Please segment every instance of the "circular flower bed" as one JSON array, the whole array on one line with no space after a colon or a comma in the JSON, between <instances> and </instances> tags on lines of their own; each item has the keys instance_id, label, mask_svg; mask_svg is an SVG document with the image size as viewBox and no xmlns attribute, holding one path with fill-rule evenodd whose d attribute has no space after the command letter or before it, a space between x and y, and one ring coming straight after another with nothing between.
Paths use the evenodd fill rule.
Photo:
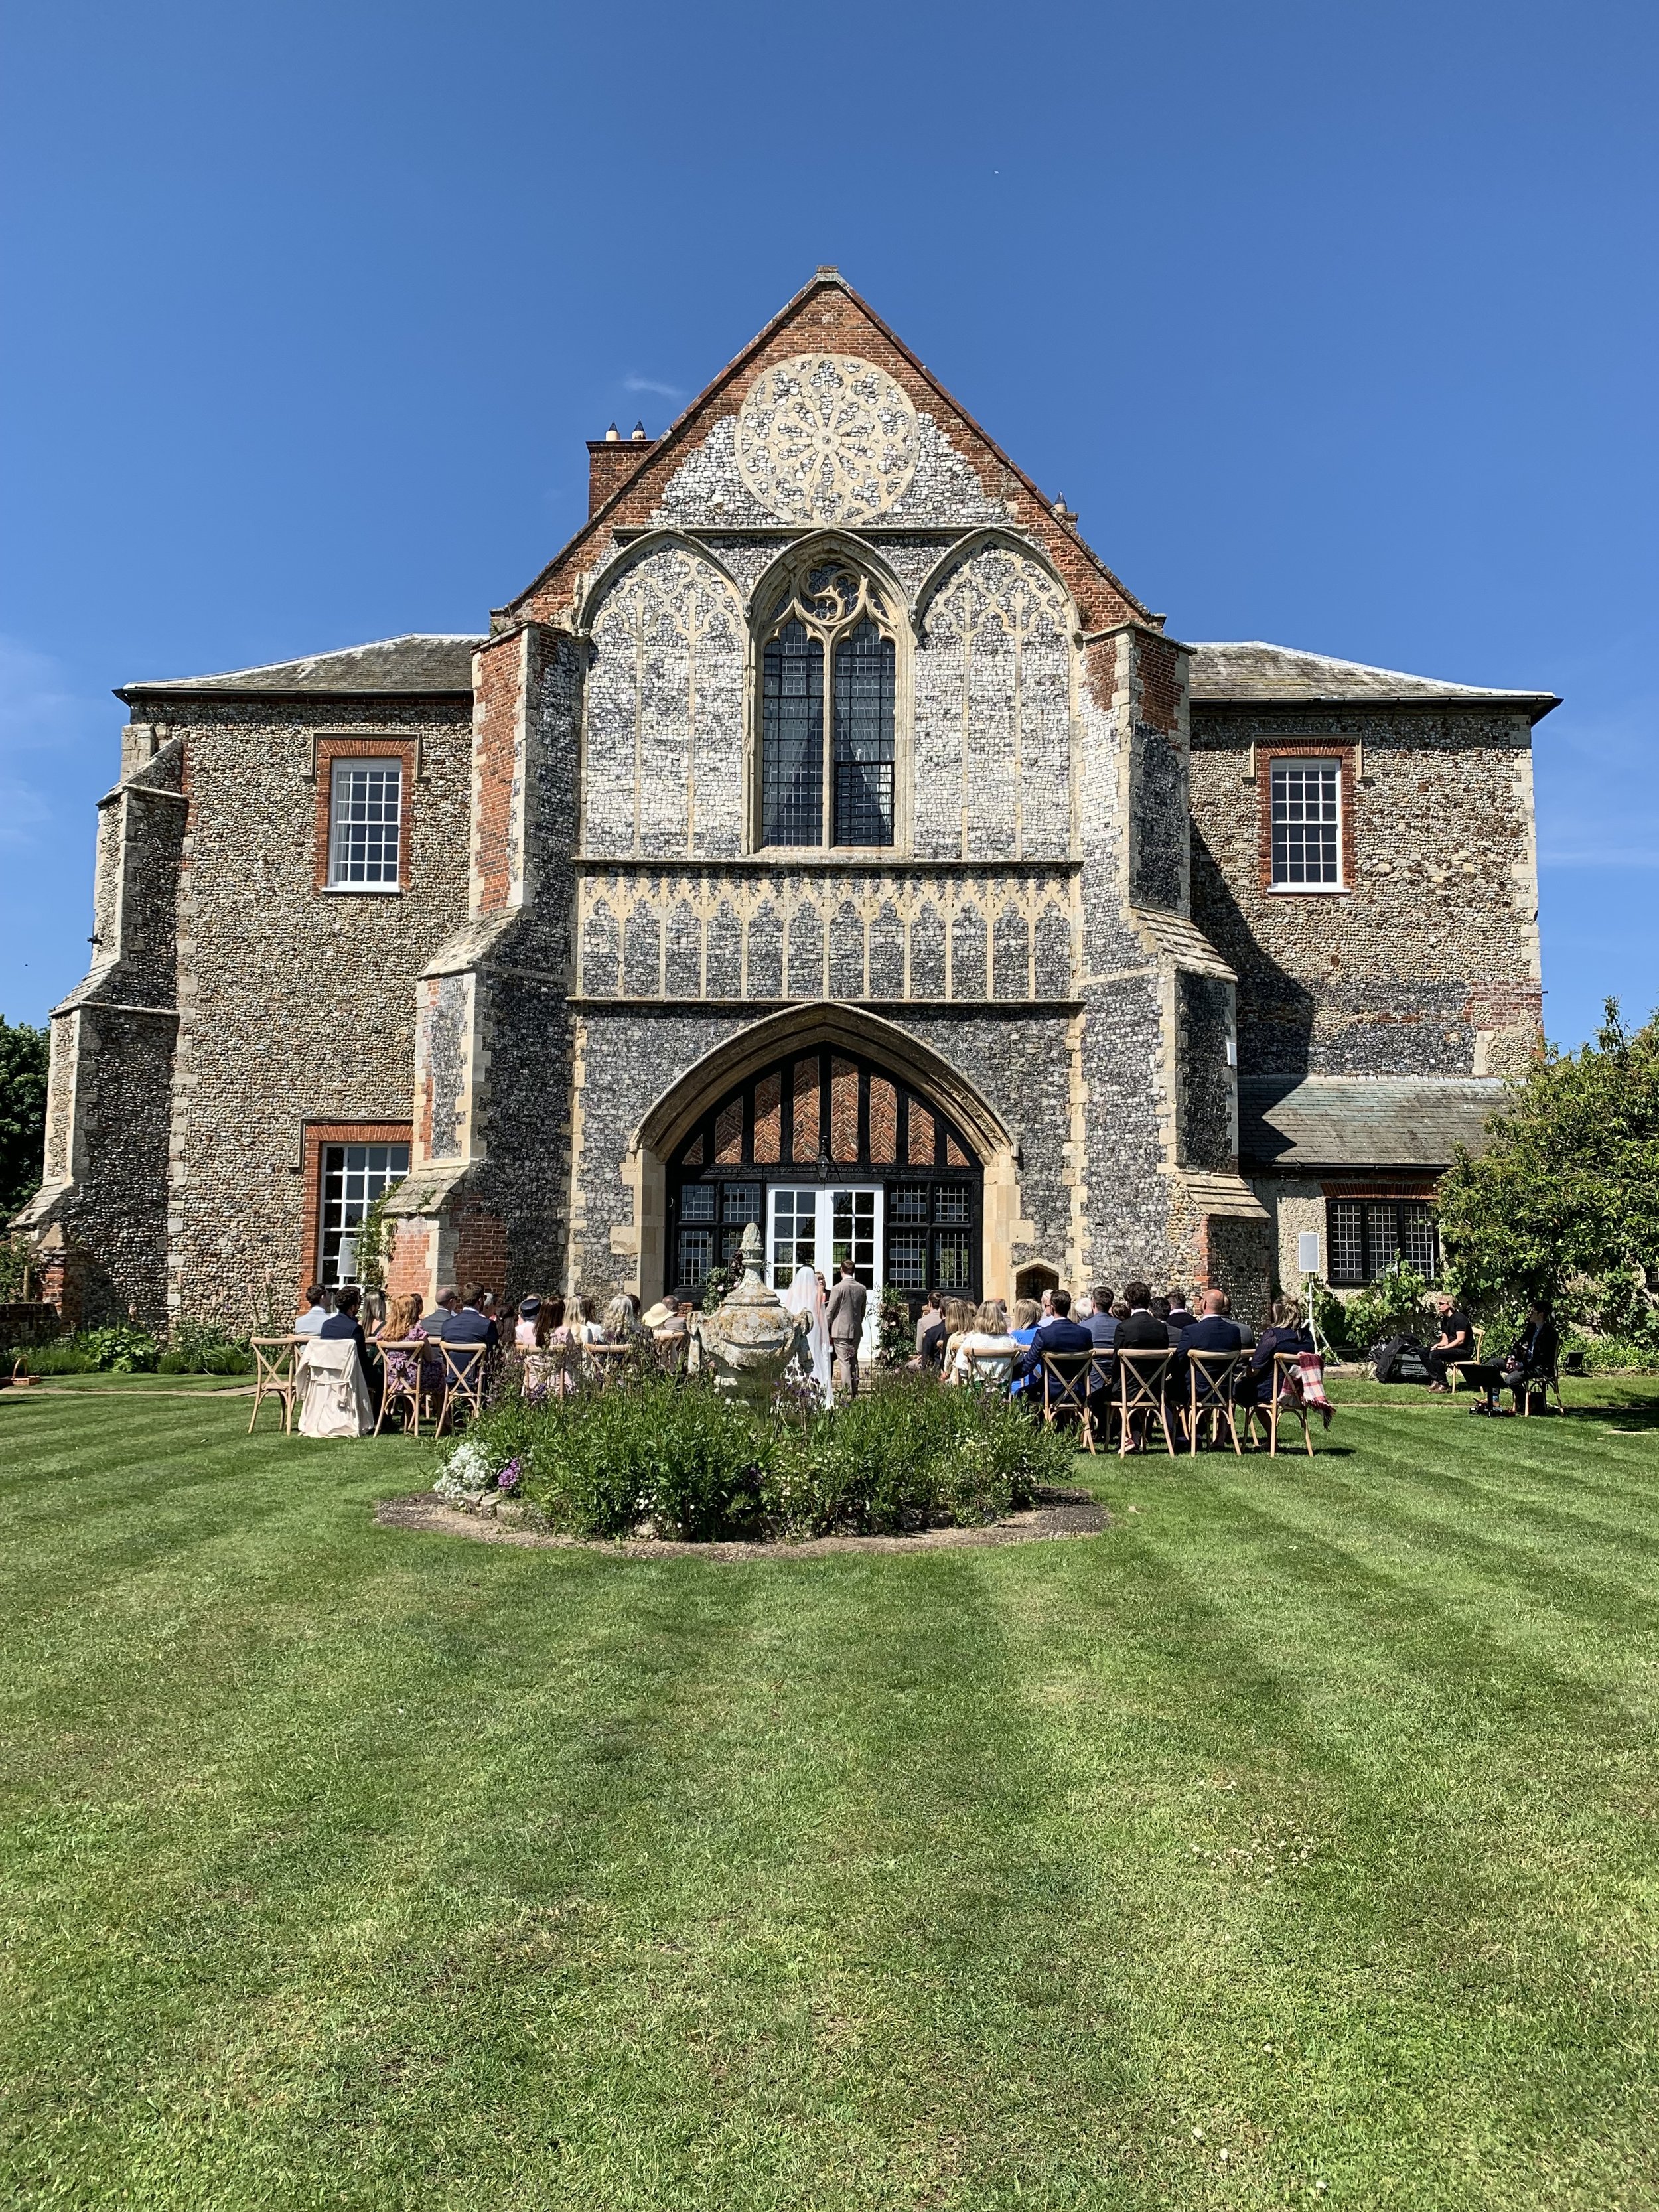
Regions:
<instances>
[{"instance_id":1,"label":"circular flower bed","mask_svg":"<svg viewBox=\"0 0 1659 2212\"><path fill-rule=\"evenodd\" d=\"M532 1403L514 1394L499 1402L444 1455L434 1488L449 1504L491 1512L509 1500L529 1523L563 1534L605 1538L655 1536L684 1541L913 1533L931 1528L980 1526L1030 1505L1039 1488L1063 1482L1071 1472L1073 1443L1002 1397L905 1376L883 1381L860 1398L829 1410L794 1384L762 1416L720 1395L708 1382L651 1377Z\"/></svg>"}]
</instances>

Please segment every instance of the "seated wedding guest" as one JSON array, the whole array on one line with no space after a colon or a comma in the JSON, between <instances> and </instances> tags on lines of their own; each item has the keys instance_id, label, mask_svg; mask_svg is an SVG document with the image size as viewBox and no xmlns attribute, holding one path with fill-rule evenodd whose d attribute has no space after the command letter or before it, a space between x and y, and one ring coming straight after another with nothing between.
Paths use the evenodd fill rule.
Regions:
<instances>
[{"instance_id":1,"label":"seated wedding guest","mask_svg":"<svg viewBox=\"0 0 1659 2212\"><path fill-rule=\"evenodd\" d=\"M1004 1310L1000 1301L983 1302L974 1315L971 1327L957 1340L956 1356L946 1379L956 1383L974 1381L1000 1382L1009 1378L1014 1359L1022 1349L1008 1331Z\"/></svg>"},{"instance_id":2,"label":"seated wedding guest","mask_svg":"<svg viewBox=\"0 0 1659 2212\"><path fill-rule=\"evenodd\" d=\"M1559 1332L1545 1310L1535 1303L1527 1308L1525 1325L1501 1365L1487 1364L1473 1369L1473 1377L1487 1396L1471 1409L1475 1413L1494 1415L1500 1412L1502 1390L1508 1388L1514 1395L1517 1410L1524 1393L1555 1376L1559 1347Z\"/></svg>"},{"instance_id":3,"label":"seated wedding guest","mask_svg":"<svg viewBox=\"0 0 1659 2212\"><path fill-rule=\"evenodd\" d=\"M514 1346L521 1352L533 1350L545 1342L545 1324L542 1323L543 1303L539 1297L532 1294L525 1297L520 1304L514 1331Z\"/></svg>"},{"instance_id":4,"label":"seated wedding guest","mask_svg":"<svg viewBox=\"0 0 1659 2212\"><path fill-rule=\"evenodd\" d=\"M1117 1351L1153 1351L1170 1348L1166 1322L1156 1316L1156 1303L1147 1285L1136 1280L1126 1285L1125 1300L1129 1311L1119 1322L1115 1341Z\"/></svg>"},{"instance_id":5,"label":"seated wedding guest","mask_svg":"<svg viewBox=\"0 0 1659 2212\"><path fill-rule=\"evenodd\" d=\"M1012 1371L1016 1377L1037 1375L1044 1353L1082 1353L1094 1351L1093 1339L1086 1328L1071 1319L1071 1295L1062 1289L1048 1294L1052 1309L1050 1317L1038 1324L1030 1344L1018 1355Z\"/></svg>"},{"instance_id":6,"label":"seated wedding guest","mask_svg":"<svg viewBox=\"0 0 1659 2212\"><path fill-rule=\"evenodd\" d=\"M583 1344L603 1342L605 1339L603 1327L597 1317L597 1301L592 1295L581 1295L574 1301L571 1311L573 1332L577 1341Z\"/></svg>"},{"instance_id":7,"label":"seated wedding guest","mask_svg":"<svg viewBox=\"0 0 1659 2212\"><path fill-rule=\"evenodd\" d=\"M359 1317L361 1294L357 1285L346 1285L337 1292L335 1311L328 1316L316 1333L322 1338L331 1340L350 1337L356 1341L361 1354L367 1358L367 1341Z\"/></svg>"},{"instance_id":8,"label":"seated wedding guest","mask_svg":"<svg viewBox=\"0 0 1659 2212\"><path fill-rule=\"evenodd\" d=\"M1118 1324L1114 1316L1114 1293L1110 1286L1103 1284L1094 1286L1091 1294L1091 1310L1086 1322L1093 1342L1100 1349L1109 1349L1115 1338Z\"/></svg>"},{"instance_id":9,"label":"seated wedding guest","mask_svg":"<svg viewBox=\"0 0 1659 2212\"><path fill-rule=\"evenodd\" d=\"M922 1352L924 1338L939 1317L940 1295L936 1290L927 1293L915 1324L915 1349L918 1361Z\"/></svg>"},{"instance_id":10,"label":"seated wedding guest","mask_svg":"<svg viewBox=\"0 0 1659 2212\"><path fill-rule=\"evenodd\" d=\"M390 1298L385 1320L376 1334L376 1346L381 1355L384 1372L384 1390L387 1397L400 1395L414 1398L426 1391L425 1364L428 1356L420 1348L422 1299L416 1293ZM397 1346L408 1344L414 1340L415 1349L394 1349Z\"/></svg>"},{"instance_id":11,"label":"seated wedding guest","mask_svg":"<svg viewBox=\"0 0 1659 2212\"><path fill-rule=\"evenodd\" d=\"M1178 1344L1181 1335L1198 1317L1187 1308L1185 1290L1173 1285L1169 1293L1168 1326L1176 1332L1172 1341Z\"/></svg>"},{"instance_id":12,"label":"seated wedding guest","mask_svg":"<svg viewBox=\"0 0 1659 2212\"><path fill-rule=\"evenodd\" d=\"M427 1317L423 1332L428 1339L438 1341L445 1338L450 1318L460 1311L461 1300L459 1287L448 1285L441 1289L437 1294L432 1313Z\"/></svg>"},{"instance_id":13,"label":"seated wedding guest","mask_svg":"<svg viewBox=\"0 0 1659 2212\"><path fill-rule=\"evenodd\" d=\"M305 1309L294 1322L292 1334L305 1335L319 1334L328 1316L324 1285L313 1284L307 1286L304 1294L306 1303Z\"/></svg>"},{"instance_id":14,"label":"seated wedding guest","mask_svg":"<svg viewBox=\"0 0 1659 2212\"><path fill-rule=\"evenodd\" d=\"M447 1306L442 1334L445 1342L458 1346L482 1343L492 1352L499 1347L500 1334L495 1322L483 1308L480 1300L494 1304L488 1291L474 1290L464 1305Z\"/></svg>"},{"instance_id":15,"label":"seated wedding guest","mask_svg":"<svg viewBox=\"0 0 1659 2212\"><path fill-rule=\"evenodd\" d=\"M1447 1370L1451 1363L1472 1359L1475 1354L1471 1319L1448 1297L1443 1296L1436 1300L1441 1318L1439 1337L1427 1350L1425 1358L1431 1376L1430 1389L1438 1394L1448 1390Z\"/></svg>"},{"instance_id":16,"label":"seated wedding guest","mask_svg":"<svg viewBox=\"0 0 1659 2212\"><path fill-rule=\"evenodd\" d=\"M625 1344L632 1341L639 1333L633 1299L626 1293L618 1292L612 1297L605 1309L602 1341L611 1344Z\"/></svg>"},{"instance_id":17,"label":"seated wedding guest","mask_svg":"<svg viewBox=\"0 0 1659 2212\"><path fill-rule=\"evenodd\" d=\"M566 1387L564 1342L568 1333L563 1329L564 1302L561 1297L526 1299L520 1305L520 1318L515 1331L515 1344L523 1358L523 1388L526 1399L538 1402L556 1382L561 1389ZM528 1320L529 1337L525 1336L524 1306L534 1303L538 1309Z\"/></svg>"},{"instance_id":18,"label":"seated wedding guest","mask_svg":"<svg viewBox=\"0 0 1659 2212\"><path fill-rule=\"evenodd\" d=\"M1193 1352L1231 1353L1243 1349L1243 1331L1226 1315L1227 1299L1221 1291L1212 1289L1202 1295L1203 1318L1190 1321L1182 1332L1180 1347L1184 1353Z\"/></svg>"},{"instance_id":19,"label":"seated wedding guest","mask_svg":"<svg viewBox=\"0 0 1659 2212\"><path fill-rule=\"evenodd\" d=\"M1293 1299L1281 1298L1273 1303L1271 1325L1261 1331L1253 1352L1241 1395L1258 1405L1270 1404L1273 1394L1275 1356L1314 1352L1315 1346L1311 1334L1303 1324L1300 1304Z\"/></svg>"},{"instance_id":20,"label":"seated wedding guest","mask_svg":"<svg viewBox=\"0 0 1659 2212\"><path fill-rule=\"evenodd\" d=\"M1023 1352L1033 1343L1042 1316L1042 1309L1037 1301L1027 1299L1016 1302L1011 1318L1010 1335ZM1016 1396L1030 1390L1030 1376L1022 1377L1016 1374L1011 1388Z\"/></svg>"},{"instance_id":21,"label":"seated wedding guest","mask_svg":"<svg viewBox=\"0 0 1659 2212\"><path fill-rule=\"evenodd\" d=\"M972 1327L975 1310L965 1301L957 1298L946 1298L942 1302L941 1313L946 1332L942 1359L942 1370L946 1380L953 1376L957 1352L961 1340Z\"/></svg>"},{"instance_id":22,"label":"seated wedding guest","mask_svg":"<svg viewBox=\"0 0 1659 2212\"><path fill-rule=\"evenodd\" d=\"M933 1312L923 1315L927 1325L921 1332L916 1357L908 1364L909 1371L919 1373L934 1372L943 1366L946 1342L949 1333L942 1305L936 1305Z\"/></svg>"}]
</instances>

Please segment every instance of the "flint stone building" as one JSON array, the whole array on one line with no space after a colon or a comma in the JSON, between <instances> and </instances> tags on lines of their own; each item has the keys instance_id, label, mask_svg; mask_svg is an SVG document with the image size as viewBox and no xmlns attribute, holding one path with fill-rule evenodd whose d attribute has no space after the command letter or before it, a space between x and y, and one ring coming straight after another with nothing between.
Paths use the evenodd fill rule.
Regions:
<instances>
[{"instance_id":1,"label":"flint stone building","mask_svg":"<svg viewBox=\"0 0 1659 2212\"><path fill-rule=\"evenodd\" d=\"M1356 1284L1401 1248L1432 1267L1434 1180L1539 1041L1540 1006L1529 733L1554 696L1437 682L1261 644L1180 644L833 270L821 271L663 436L592 443L588 522L479 637L412 636L230 674L128 684L120 782L100 804L93 967L55 1014L46 1185L24 1214L69 1316L216 1317L244 1326L264 1292L352 1274L363 1212L391 1184L392 1285L697 1291L754 1218L780 1278L848 1248L870 1281L1012 1296L1057 1280L1218 1282L1253 1313L1316 1233L1322 1271Z\"/></svg>"}]
</instances>

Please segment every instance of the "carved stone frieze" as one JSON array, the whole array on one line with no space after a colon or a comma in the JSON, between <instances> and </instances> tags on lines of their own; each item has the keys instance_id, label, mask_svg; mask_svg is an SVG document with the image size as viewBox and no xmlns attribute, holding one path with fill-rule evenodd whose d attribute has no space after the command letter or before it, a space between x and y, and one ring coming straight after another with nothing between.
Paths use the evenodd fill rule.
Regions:
<instances>
[{"instance_id":1,"label":"carved stone frieze","mask_svg":"<svg viewBox=\"0 0 1659 2212\"><path fill-rule=\"evenodd\" d=\"M900 872L718 871L592 868L582 874L579 895L580 996L718 1000L823 997L849 1000L1055 1001L1074 995L1075 879L1072 871L1015 870L941 876Z\"/></svg>"}]
</instances>

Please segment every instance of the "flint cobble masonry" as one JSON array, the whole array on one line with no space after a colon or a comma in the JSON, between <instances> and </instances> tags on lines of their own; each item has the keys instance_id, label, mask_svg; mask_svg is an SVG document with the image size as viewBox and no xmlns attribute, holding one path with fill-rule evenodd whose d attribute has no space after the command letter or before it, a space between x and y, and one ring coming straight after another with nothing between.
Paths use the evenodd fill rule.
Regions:
<instances>
[{"instance_id":1,"label":"flint cobble masonry","mask_svg":"<svg viewBox=\"0 0 1659 2212\"><path fill-rule=\"evenodd\" d=\"M1539 995L1529 743L1551 694L1479 691L1271 647L1179 643L835 272L821 271L661 440L592 444L591 517L563 551L476 637L410 637L228 676L130 685L121 781L100 811L94 968L54 1018L46 1182L24 1218L88 1313L249 1320L317 1270L320 1146L404 1134L411 1171L392 1200L394 1287L475 1274L502 1291L675 1288L697 1246L674 1242L684 1137L768 1062L862 1064L953 1132L951 1163L977 1190L972 1282L1001 1296L1036 1262L1070 1281L1209 1278L1259 1307L1328 1174L1428 1188L1443 1160L1375 1151L1285 1173L1241 1147L1241 1131L1292 1125L1308 1085L1437 1085L1474 1137L1488 1094L1536 1046ZM882 844L767 847L760 797L769 732L765 651L794 608L823 623L822 703L796 709L794 744L836 744L853 620L881 641L891 690L866 784L887 794ZM1339 764L1342 881L1322 896L1272 884L1272 763L1299 754ZM331 883L334 781L366 758L397 765L402 811L396 886Z\"/></svg>"}]
</instances>

